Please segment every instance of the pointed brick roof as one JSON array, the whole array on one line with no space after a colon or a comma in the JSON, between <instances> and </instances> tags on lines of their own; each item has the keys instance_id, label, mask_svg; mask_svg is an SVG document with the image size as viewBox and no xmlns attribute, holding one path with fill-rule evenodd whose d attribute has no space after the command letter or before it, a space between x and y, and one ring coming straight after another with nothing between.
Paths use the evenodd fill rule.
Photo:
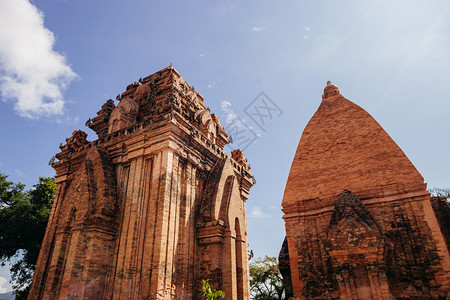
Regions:
<instances>
[{"instance_id":1,"label":"pointed brick roof","mask_svg":"<svg viewBox=\"0 0 450 300\"><path fill-rule=\"evenodd\" d=\"M286 187L282 205L285 207L296 203L302 200L338 195L346 189L355 192L363 190L374 189L382 186L396 184L402 186L423 185L424 179L403 152L372 116L368 114L365 110L343 97L336 86L329 82L324 92L322 103L305 128L298 146L291 168Z\"/></svg>"}]
</instances>

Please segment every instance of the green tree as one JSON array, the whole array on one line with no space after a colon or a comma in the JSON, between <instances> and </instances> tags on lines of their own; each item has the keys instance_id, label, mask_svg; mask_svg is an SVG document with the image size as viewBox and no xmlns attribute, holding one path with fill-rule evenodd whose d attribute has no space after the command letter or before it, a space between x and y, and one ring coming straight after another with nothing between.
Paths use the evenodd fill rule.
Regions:
<instances>
[{"instance_id":1,"label":"green tree","mask_svg":"<svg viewBox=\"0 0 450 300\"><path fill-rule=\"evenodd\" d=\"M270 300L275 299L279 300L286 299L285 294L285 286L279 270L277 258L265 256L264 258L258 258L249 263L250 286L251 298L255 300Z\"/></svg>"},{"instance_id":2,"label":"green tree","mask_svg":"<svg viewBox=\"0 0 450 300\"><path fill-rule=\"evenodd\" d=\"M214 300L219 298L219 297L223 298L225 296L224 292L213 289L209 283L209 279L205 280L202 280L202 292L201 290L202 296L203 296L208 300Z\"/></svg>"},{"instance_id":3,"label":"green tree","mask_svg":"<svg viewBox=\"0 0 450 300\"><path fill-rule=\"evenodd\" d=\"M39 253L40 247L43 239L53 200L56 189L56 185L53 178L44 177L40 177L38 183L29 191L25 191L25 186L20 183L15 183L7 181L7 175L0 174L0 261L3 265L8 260L11 264L11 280L16 293L16 299L26 299Z\"/></svg>"}]
</instances>

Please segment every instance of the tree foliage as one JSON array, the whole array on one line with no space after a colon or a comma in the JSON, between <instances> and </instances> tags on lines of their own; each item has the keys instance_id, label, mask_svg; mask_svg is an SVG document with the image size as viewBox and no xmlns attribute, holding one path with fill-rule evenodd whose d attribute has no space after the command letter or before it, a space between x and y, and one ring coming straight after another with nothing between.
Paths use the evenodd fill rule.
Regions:
<instances>
[{"instance_id":1,"label":"tree foliage","mask_svg":"<svg viewBox=\"0 0 450 300\"><path fill-rule=\"evenodd\" d=\"M224 292L213 289L209 283L209 279L205 280L202 280L202 292L201 290L202 296L203 296L208 300L214 300L219 298L219 297L223 298L225 296Z\"/></svg>"},{"instance_id":2,"label":"tree foliage","mask_svg":"<svg viewBox=\"0 0 450 300\"><path fill-rule=\"evenodd\" d=\"M53 178L44 177L40 177L38 183L29 191L25 191L25 184L9 182L6 175L0 173L0 261L3 265L7 260L12 264L10 269L13 287L16 291L16 300L27 296L29 285L30 285L44 235L54 196L56 189L56 185Z\"/></svg>"},{"instance_id":3,"label":"tree foliage","mask_svg":"<svg viewBox=\"0 0 450 300\"><path fill-rule=\"evenodd\" d=\"M450 199L450 188L432 188L429 190L432 196L436 196L445 198L448 202Z\"/></svg>"},{"instance_id":4,"label":"tree foliage","mask_svg":"<svg viewBox=\"0 0 450 300\"><path fill-rule=\"evenodd\" d=\"M277 258L275 257L269 257L267 256L263 258L258 258L249 263L250 286L251 298L255 300L271 300L275 299L279 300L286 299L285 294L285 285L279 270Z\"/></svg>"}]
</instances>

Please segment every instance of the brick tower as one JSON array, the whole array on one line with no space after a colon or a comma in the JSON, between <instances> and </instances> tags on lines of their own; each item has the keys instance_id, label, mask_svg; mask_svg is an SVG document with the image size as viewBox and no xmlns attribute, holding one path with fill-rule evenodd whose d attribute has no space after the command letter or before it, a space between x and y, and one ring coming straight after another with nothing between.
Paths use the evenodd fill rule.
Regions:
<instances>
[{"instance_id":1,"label":"brick tower","mask_svg":"<svg viewBox=\"0 0 450 300\"><path fill-rule=\"evenodd\" d=\"M286 229L287 245L280 255L288 264L280 268L292 282L294 299L435 299L447 296L450 291L450 258L446 243L430 201L430 196L422 177L402 151L382 128L366 111L343 97L336 86L329 83L325 89L320 106L304 130L293 161L282 202Z\"/></svg>"},{"instance_id":2,"label":"brick tower","mask_svg":"<svg viewBox=\"0 0 450 300\"><path fill-rule=\"evenodd\" d=\"M246 202L253 180L242 151L234 150L231 157L222 148L229 143L228 136L219 120L204 104L202 96L186 83L175 69L169 67L129 85L124 93L118 96L119 103L116 107L113 100L108 100L94 118L86 124L97 133L98 139L89 143L84 132L76 130L56 156L58 161L52 165L56 171L57 191L28 299L196 299L203 279L209 279L212 286L225 292L227 299L249 299L246 218Z\"/></svg>"}]
</instances>

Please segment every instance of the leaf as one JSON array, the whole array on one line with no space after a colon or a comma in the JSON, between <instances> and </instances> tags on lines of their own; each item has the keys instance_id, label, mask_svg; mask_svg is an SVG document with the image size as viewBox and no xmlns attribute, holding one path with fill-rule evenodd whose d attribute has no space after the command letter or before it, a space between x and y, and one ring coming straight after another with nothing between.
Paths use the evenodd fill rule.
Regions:
<instances>
[{"instance_id":1,"label":"leaf","mask_svg":"<svg viewBox=\"0 0 450 300\"><path fill-rule=\"evenodd\" d=\"M56 185L53 178L44 177L40 177L38 182L31 191L24 192L25 185L19 183L15 184L6 180L7 176L0 173L0 262L13 261L10 271L11 271L12 283L18 297L26 299L31 282L41 245L45 232L54 196L56 189Z\"/></svg>"},{"instance_id":2,"label":"leaf","mask_svg":"<svg viewBox=\"0 0 450 300\"><path fill-rule=\"evenodd\" d=\"M257 258L250 262L249 266L250 284L250 288L252 299L258 300L275 299L285 299L285 286L278 268L278 262L276 257L270 257L266 256L263 258Z\"/></svg>"}]
</instances>

